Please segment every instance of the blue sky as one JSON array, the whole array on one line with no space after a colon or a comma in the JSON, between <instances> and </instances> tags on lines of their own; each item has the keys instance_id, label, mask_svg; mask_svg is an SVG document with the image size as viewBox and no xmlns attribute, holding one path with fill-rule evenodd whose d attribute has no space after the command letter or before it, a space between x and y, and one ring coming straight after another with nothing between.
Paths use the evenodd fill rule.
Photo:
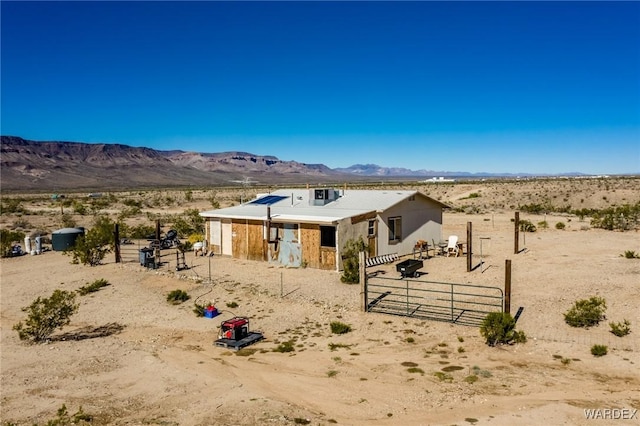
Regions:
<instances>
[{"instance_id":1,"label":"blue sky","mask_svg":"<svg viewBox=\"0 0 640 426\"><path fill-rule=\"evenodd\" d=\"M116 143L166 150L177 149L207 152L242 151L340 168L359 163L440 171L560 173L575 171L598 174L640 173L640 2L74 2L1 2L1 132L29 139Z\"/></svg>"}]
</instances>

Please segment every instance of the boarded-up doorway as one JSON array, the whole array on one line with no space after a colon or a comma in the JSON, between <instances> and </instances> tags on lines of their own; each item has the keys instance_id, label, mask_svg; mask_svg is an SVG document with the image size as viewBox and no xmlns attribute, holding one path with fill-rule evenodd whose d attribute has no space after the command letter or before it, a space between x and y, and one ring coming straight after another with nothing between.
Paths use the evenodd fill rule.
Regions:
<instances>
[{"instance_id":1,"label":"boarded-up doorway","mask_svg":"<svg viewBox=\"0 0 640 426\"><path fill-rule=\"evenodd\" d=\"M230 219L222 219L222 246L221 251L222 255L226 255L231 256L233 252L232 251L232 225Z\"/></svg>"}]
</instances>

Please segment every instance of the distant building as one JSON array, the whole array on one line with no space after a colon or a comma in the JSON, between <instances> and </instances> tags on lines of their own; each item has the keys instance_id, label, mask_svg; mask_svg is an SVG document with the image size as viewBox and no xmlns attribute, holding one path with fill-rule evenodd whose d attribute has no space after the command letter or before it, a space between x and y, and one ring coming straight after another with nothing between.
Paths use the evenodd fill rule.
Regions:
<instances>
[{"instance_id":1,"label":"distant building","mask_svg":"<svg viewBox=\"0 0 640 426\"><path fill-rule=\"evenodd\" d=\"M342 270L342 252L347 241L361 237L368 246L368 256L396 253L401 254L411 253L418 240L432 241L441 239L443 210L447 205L416 191L372 190L339 190L331 188L279 190L269 194L262 194L253 200L238 206L202 212L201 216L206 219L206 237L208 249L216 254L229 256L240 259L261 260L293 267L304 265L314 268L333 270Z\"/></svg>"},{"instance_id":2,"label":"distant building","mask_svg":"<svg viewBox=\"0 0 640 426\"><path fill-rule=\"evenodd\" d=\"M425 183L446 183L455 182L455 179L442 177L431 177L433 178L426 179L420 182Z\"/></svg>"}]
</instances>

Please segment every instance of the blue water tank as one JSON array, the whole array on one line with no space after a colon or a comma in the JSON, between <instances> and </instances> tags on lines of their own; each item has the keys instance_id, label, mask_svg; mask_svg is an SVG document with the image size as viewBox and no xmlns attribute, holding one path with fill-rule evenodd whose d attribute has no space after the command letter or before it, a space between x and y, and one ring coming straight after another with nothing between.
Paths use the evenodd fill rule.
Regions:
<instances>
[{"instance_id":1,"label":"blue water tank","mask_svg":"<svg viewBox=\"0 0 640 426\"><path fill-rule=\"evenodd\" d=\"M59 230L52 232L52 247L54 251L64 251L71 247L75 244L76 239L80 236L84 235L84 228L64 228Z\"/></svg>"}]
</instances>

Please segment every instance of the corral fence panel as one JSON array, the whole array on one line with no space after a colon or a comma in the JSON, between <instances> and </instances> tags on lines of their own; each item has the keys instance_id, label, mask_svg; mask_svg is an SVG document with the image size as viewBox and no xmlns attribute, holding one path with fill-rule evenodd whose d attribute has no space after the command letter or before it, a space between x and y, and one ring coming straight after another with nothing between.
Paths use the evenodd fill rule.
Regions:
<instances>
[{"instance_id":1,"label":"corral fence panel","mask_svg":"<svg viewBox=\"0 0 640 426\"><path fill-rule=\"evenodd\" d=\"M373 312L431 320L442 321L471 326L479 326L489 312L503 312L504 294L502 288L486 286L429 281L405 278L400 279L377 276L366 277L366 284L364 288L365 308L366 312Z\"/></svg>"},{"instance_id":2,"label":"corral fence panel","mask_svg":"<svg viewBox=\"0 0 640 426\"><path fill-rule=\"evenodd\" d=\"M154 241L144 240L128 240L125 242L121 242L119 248L120 258L120 262L125 263L135 263L155 269L162 266L171 264L175 266L177 261L176 252L179 251L175 248L163 249L159 250L160 256L156 260L156 251L154 248Z\"/></svg>"}]
</instances>

